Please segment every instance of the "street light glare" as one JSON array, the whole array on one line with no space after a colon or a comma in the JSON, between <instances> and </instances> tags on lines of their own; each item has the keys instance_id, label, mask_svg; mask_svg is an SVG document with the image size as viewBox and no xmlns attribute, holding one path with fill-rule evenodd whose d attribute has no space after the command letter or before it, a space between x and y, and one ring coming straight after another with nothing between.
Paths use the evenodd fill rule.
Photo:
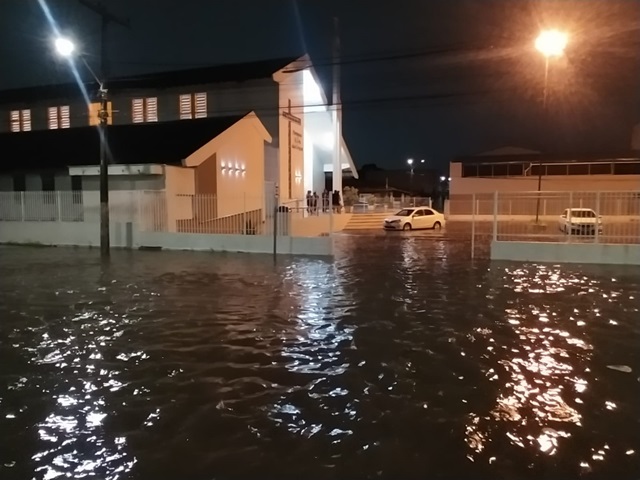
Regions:
<instances>
[{"instance_id":1,"label":"street light glare","mask_svg":"<svg viewBox=\"0 0 640 480\"><path fill-rule=\"evenodd\" d=\"M407 163L410 165L414 164L413 163L413 158L412 160L411 158L407 160Z\"/></svg>"},{"instance_id":2,"label":"street light glare","mask_svg":"<svg viewBox=\"0 0 640 480\"><path fill-rule=\"evenodd\" d=\"M73 42L67 38L60 37L55 39L55 47L57 52L62 56L66 57L70 57L73 53L75 49L75 46Z\"/></svg>"},{"instance_id":3,"label":"street light glare","mask_svg":"<svg viewBox=\"0 0 640 480\"><path fill-rule=\"evenodd\" d=\"M541 32L535 42L536 49L542 53L546 57L562 56L567 45L568 41L568 35L565 33L558 30L546 30Z\"/></svg>"}]
</instances>

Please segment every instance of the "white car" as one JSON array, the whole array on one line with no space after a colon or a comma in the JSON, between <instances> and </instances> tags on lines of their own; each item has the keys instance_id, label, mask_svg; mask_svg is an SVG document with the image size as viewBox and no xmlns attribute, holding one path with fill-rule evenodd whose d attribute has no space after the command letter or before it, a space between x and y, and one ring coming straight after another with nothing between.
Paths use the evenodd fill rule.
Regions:
<instances>
[{"instance_id":1,"label":"white car","mask_svg":"<svg viewBox=\"0 0 640 480\"><path fill-rule=\"evenodd\" d=\"M384 230L403 230L426 229L439 229L445 226L445 221L444 215L431 208L425 207L416 207L414 208L407 208L403 209L392 216L384 219L383 226Z\"/></svg>"},{"instance_id":2,"label":"white car","mask_svg":"<svg viewBox=\"0 0 640 480\"><path fill-rule=\"evenodd\" d=\"M602 232L602 224L601 217L597 215L594 210L586 208L569 208L564 210L559 220L559 229L566 234L572 234L595 235L597 227L599 235Z\"/></svg>"}]
</instances>

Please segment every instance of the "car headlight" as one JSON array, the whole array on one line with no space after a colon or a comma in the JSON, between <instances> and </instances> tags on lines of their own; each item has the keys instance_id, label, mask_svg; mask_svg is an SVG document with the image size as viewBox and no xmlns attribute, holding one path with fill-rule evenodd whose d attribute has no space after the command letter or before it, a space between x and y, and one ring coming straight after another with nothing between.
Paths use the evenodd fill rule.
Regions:
<instances>
[{"instance_id":1,"label":"car headlight","mask_svg":"<svg viewBox=\"0 0 640 480\"><path fill-rule=\"evenodd\" d=\"M395 223L393 224L397 223L400 223L400 220L397 219L393 220L387 223Z\"/></svg>"}]
</instances>

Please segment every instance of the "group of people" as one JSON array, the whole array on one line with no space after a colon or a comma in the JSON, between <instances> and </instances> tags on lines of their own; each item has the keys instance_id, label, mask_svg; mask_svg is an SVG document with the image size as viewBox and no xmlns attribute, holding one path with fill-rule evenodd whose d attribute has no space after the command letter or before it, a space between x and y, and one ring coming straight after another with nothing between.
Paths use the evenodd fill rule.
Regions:
<instances>
[{"instance_id":1,"label":"group of people","mask_svg":"<svg viewBox=\"0 0 640 480\"><path fill-rule=\"evenodd\" d=\"M310 215L312 214L317 215L319 212L319 203L323 213L328 213L330 208L331 208L334 213L341 213L341 196L338 190L331 192L325 189L320 198L316 192L307 191L306 198L307 211Z\"/></svg>"}]
</instances>

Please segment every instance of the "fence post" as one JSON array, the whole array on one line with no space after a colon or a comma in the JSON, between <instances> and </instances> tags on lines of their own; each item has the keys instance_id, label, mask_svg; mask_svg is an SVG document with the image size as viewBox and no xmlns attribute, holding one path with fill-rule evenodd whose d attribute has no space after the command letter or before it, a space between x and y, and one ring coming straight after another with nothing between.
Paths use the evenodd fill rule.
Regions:
<instances>
[{"instance_id":1,"label":"fence post","mask_svg":"<svg viewBox=\"0 0 640 480\"><path fill-rule=\"evenodd\" d=\"M498 237L497 231L498 223L498 192L496 191L494 192L494 196L493 203L494 201L493 210L493 242L497 241Z\"/></svg>"},{"instance_id":2,"label":"fence post","mask_svg":"<svg viewBox=\"0 0 640 480\"><path fill-rule=\"evenodd\" d=\"M246 203L246 192L243 192L243 217L242 215L243 226L241 227L241 231L244 235L248 234L247 214Z\"/></svg>"},{"instance_id":3,"label":"fence post","mask_svg":"<svg viewBox=\"0 0 640 480\"><path fill-rule=\"evenodd\" d=\"M25 192L23 191L20 192L21 204L21 221L25 222Z\"/></svg>"},{"instance_id":4,"label":"fence post","mask_svg":"<svg viewBox=\"0 0 640 480\"><path fill-rule=\"evenodd\" d=\"M600 218L600 191L596 192L596 203L595 208L596 216L595 223L596 221L595 228L595 243L598 244L599 242L599 238Z\"/></svg>"},{"instance_id":5,"label":"fence post","mask_svg":"<svg viewBox=\"0 0 640 480\"><path fill-rule=\"evenodd\" d=\"M57 219L60 223L62 220L61 199L62 199L60 190L55 192L51 192L56 195L55 202L56 200L57 212Z\"/></svg>"},{"instance_id":6,"label":"fence post","mask_svg":"<svg viewBox=\"0 0 640 480\"><path fill-rule=\"evenodd\" d=\"M475 221L476 203L475 194L476 193L472 194L472 224L471 229L472 227L471 236L471 256L472 260L474 258L475 246Z\"/></svg>"},{"instance_id":7,"label":"fence post","mask_svg":"<svg viewBox=\"0 0 640 480\"><path fill-rule=\"evenodd\" d=\"M567 220L568 220L568 228L569 234L568 239L568 243L571 243L572 237L573 228L572 225L572 215L573 193L571 190L569 193L569 208Z\"/></svg>"},{"instance_id":8,"label":"fence post","mask_svg":"<svg viewBox=\"0 0 640 480\"><path fill-rule=\"evenodd\" d=\"M277 254L277 237L278 219L277 219L279 211L279 205L278 207L279 199L279 187L276 182L275 187L273 217L273 255L275 261Z\"/></svg>"}]
</instances>

